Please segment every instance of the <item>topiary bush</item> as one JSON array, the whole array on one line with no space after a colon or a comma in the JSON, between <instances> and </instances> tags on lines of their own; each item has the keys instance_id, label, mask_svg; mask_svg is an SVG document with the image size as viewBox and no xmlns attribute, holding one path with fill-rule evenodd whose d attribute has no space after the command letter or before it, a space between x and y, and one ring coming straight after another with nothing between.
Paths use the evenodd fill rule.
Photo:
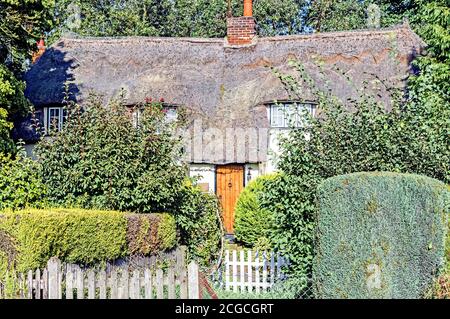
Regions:
<instances>
[{"instance_id":1,"label":"topiary bush","mask_svg":"<svg viewBox=\"0 0 450 319\"><path fill-rule=\"evenodd\" d=\"M275 227L273 213L261 205L260 198L261 194L265 192L267 187L270 186L270 182L274 180L275 174L261 176L250 182L241 193L237 201L235 212L235 236L237 240L251 247L265 243L266 246L271 246L270 240L272 231Z\"/></svg>"},{"instance_id":2,"label":"topiary bush","mask_svg":"<svg viewBox=\"0 0 450 319\"><path fill-rule=\"evenodd\" d=\"M133 254L148 255L173 248L177 242L175 221L173 216L165 214L148 214L144 215L130 214L113 211L101 211L74 209L50 209L44 210L29 209L15 212L9 211L0 213L0 271L14 269L20 272L44 266L50 257L55 256L66 262L85 264L91 264L116 259Z\"/></svg>"},{"instance_id":3,"label":"topiary bush","mask_svg":"<svg viewBox=\"0 0 450 319\"><path fill-rule=\"evenodd\" d=\"M313 264L313 272L316 297L321 298L422 298L445 264L445 240L447 232L449 193L444 184L434 179L423 176L408 174L374 172L372 173L357 173L332 177L320 184L317 190L318 213L316 231L316 254Z\"/></svg>"}]
</instances>

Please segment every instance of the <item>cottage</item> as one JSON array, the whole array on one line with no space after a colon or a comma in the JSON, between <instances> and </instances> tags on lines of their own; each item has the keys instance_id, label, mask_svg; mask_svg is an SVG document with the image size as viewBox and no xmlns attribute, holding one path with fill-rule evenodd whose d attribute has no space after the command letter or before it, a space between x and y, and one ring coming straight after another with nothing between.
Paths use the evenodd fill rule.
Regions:
<instances>
[{"instance_id":1,"label":"cottage","mask_svg":"<svg viewBox=\"0 0 450 319\"><path fill-rule=\"evenodd\" d=\"M101 94L107 100L124 94L126 103L131 106L143 102L146 97L163 97L170 116L176 116L177 107L186 106L190 120L189 130L190 138L186 139L186 160L190 163L191 175L200 175L199 184L207 191L215 192L222 200L226 230L233 233L234 207L237 197L248 181L259 175L276 169L277 139L277 134L289 128L285 108L292 106L315 113L314 95L308 91L300 100L292 101L282 83L273 72L273 68L289 73L288 60L295 59L300 60L319 86L324 84L324 74L333 93L341 99L353 98L363 82L378 79L386 81L395 86L402 86L411 70L410 62L424 49L424 43L409 27L407 23L390 29L373 29L345 32L321 33L261 38L256 35L255 28L256 21L252 16L251 1L246 1L244 17L230 17L227 22L228 34L225 39L134 37L98 38L64 37L47 49L26 74L26 95L35 106L37 115L46 127L54 120L62 127L64 116L62 105L66 87L78 102L83 103L91 90ZM16 136L24 139L31 150L36 136L28 121L24 121L15 132ZM381 88L381 98L388 102L390 97L387 88ZM346 81L345 77L352 78L352 85Z\"/></svg>"}]
</instances>

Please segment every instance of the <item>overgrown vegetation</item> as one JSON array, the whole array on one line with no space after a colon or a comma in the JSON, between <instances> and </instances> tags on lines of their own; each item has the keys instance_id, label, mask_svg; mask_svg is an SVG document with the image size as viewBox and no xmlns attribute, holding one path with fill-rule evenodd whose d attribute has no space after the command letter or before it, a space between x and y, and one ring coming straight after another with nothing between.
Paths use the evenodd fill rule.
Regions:
<instances>
[{"instance_id":1,"label":"overgrown vegetation","mask_svg":"<svg viewBox=\"0 0 450 319\"><path fill-rule=\"evenodd\" d=\"M173 217L167 214L154 214L142 215L130 214L114 211L101 211L74 209L48 209L42 210L28 209L14 212L10 211L2 212L0 216L0 279L4 275L7 269L22 272L40 267L44 267L50 257L55 256L64 261L73 263L90 264L112 260L131 255L149 255L174 248L177 243L177 235L175 221Z\"/></svg>"},{"instance_id":2,"label":"overgrown vegetation","mask_svg":"<svg viewBox=\"0 0 450 319\"><path fill-rule=\"evenodd\" d=\"M24 115L30 110L30 104L24 96L25 84L20 79L21 74L25 69L27 59L31 57L31 52L37 48L34 42L46 29L51 27L51 11L54 5L54 0L0 0L0 153L7 153L14 154L16 150L10 136L13 120L19 116Z\"/></svg>"},{"instance_id":3,"label":"overgrown vegetation","mask_svg":"<svg viewBox=\"0 0 450 319\"><path fill-rule=\"evenodd\" d=\"M310 277L313 252L313 231L315 208L315 189L323 179L337 175L363 171L387 171L423 174L448 183L450 179L449 170L450 157L447 134L450 128L448 104L424 103L424 96L414 95L405 101L396 91L392 92L391 109L376 99L366 87L360 88L360 98L344 103L332 96L326 88L318 88L299 62L292 62L293 67L297 69L299 77L279 75L292 94L293 99L301 99L306 88L311 89L317 97L317 106L321 115L314 118L304 113L305 125L292 130L289 135L281 139L282 154L279 161L279 168L284 173L275 180L262 197L262 205L274 213L276 228L272 239L276 248L286 253L292 263L292 272Z\"/></svg>"},{"instance_id":4,"label":"overgrown vegetation","mask_svg":"<svg viewBox=\"0 0 450 319\"><path fill-rule=\"evenodd\" d=\"M78 206L86 208L109 209L113 210L147 212L163 211L174 205L178 191L182 184L186 175L186 168L178 162L181 153L179 143L173 133L173 126L165 121L165 116L161 103L149 103L141 106L143 110L138 129L133 124L133 119L125 105L116 101L104 106L100 97L92 96L83 108L73 103L67 104L67 119L62 131L40 141L35 151L41 164L43 180L48 189L48 198L51 204L62 206Z\"/></svg>"},{"instance_id":5,"label":"overgrown vegetation","mask_svg":"<svg viewBox=\"0 0 450 319\"><path fill-rule=\"evenodd\" d=\"M258 177L247 185L240 195L237 201L235 211L235 222L234 226L236 239L241 242L250 247L255 247L258 249L271 249L271 232L275 227L273 217L271 212L265 208L261 207L260 198L261 194L267 191L266 189L270 184L270 183L277 175L264 175Z\"/></svg>"},{"instance_id":6,"label":"overgrown vegetation","mask_svg":"<svg viewBox=\"0 0 450 319\"><path fill-rule=\"evenodd\" d=\"M228 1L224 0L143 0L113 1L57 0L55 14L56 22L51 37L55 41L63 32L70 31L86 36L157 36L180 37L226 37L226 22L228 7ZM302 29L301 16L300 12L306 1L302 0L286 0L281 2L273 0L261 0L254 3L254 13L258 23L259 32L263 35L288 34L298 33ZM241 16L243 11L243 0L230 0L233 16Z\"/></svg>"},{"instance_id":7,"label":"overgrown vegetation","mask_svg":"<svg viewBox=\"0 0 450 319\"><path fill-rule=\"evenodd\" d=\"M11 154L5 155L0 152L0 211L8 208L13 210L24 208L28 206L42 206L45 202L46 189L43 183L40 175L39 164L25 156L23 149L13 159Z\"/></svg>"},{"instance_id":8,"label":"overgrown vegetation","mask_svg":"<svg viewBox=\"0 0 450 319\"><path fill-rule=\"evenodd\" d=\"M10 132L13 126L11 122L8 121L7 116L8 115L6 110L2 108L0 108L0 153L12 153L14 149L14 143L13 141L10 137Z\"/></svg>"},{"instance_id":9,"label":"overgrown vegetation","mask_svg":"<svg viewBox=\"0 0 450 319\"><path fill-rule=\"evenodd\" d=\"M444 266L445 260L445 243L447 232L447 223L450 204L450 195L444 183L416 174L376 173L357 173L329 178L319 185L317 192L318 212L315 232L316 240L313 276L317 298L422 298Z\"/></svg>"},{"instance_id":10,"label":"overgrown vegetation","mask_svg":"<svg viewBox=\"0 0 450 319\"><path fill-rule=\"evenodd\" d=\"M146 102L132 110L139 113L139 123L134 122L136 118L130 114L130 110L119 101L112 102L106 107L99 96L91 96L83 108L68 101L67 110L67 118L62 131L51 135L39 143L36 150L42 170L42 178L47 190L48 203L53 206L90 208L148 213L164 211L173 215L181 234L181 243L188 246L192 257L200 259L203 264L207 264L217 256L221 236L217 200L213 195L205 194L191 184L187 174L187 167L181 160L182 151L180 141L175 132L176 127L182 124L183 112L182 108L177 110L180 120L169 122L166 116L164 106L160 103Z\"/></svg>"}]
</instances>

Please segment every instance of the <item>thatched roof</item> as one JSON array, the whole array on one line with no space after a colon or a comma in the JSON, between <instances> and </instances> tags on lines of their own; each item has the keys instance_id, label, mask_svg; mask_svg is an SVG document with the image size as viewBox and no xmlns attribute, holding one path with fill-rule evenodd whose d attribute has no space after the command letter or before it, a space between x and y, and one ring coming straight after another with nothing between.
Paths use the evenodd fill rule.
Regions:
<instances>
[{"instance_id":1,"label":"thatched roof","mask_svg":"<svg viewBox=\"0 0 450 319\"><path fill-rule=\"evenodd\" d=\"M202 118L203 128L214 127L222 130L227 127L239 127L268 128L268 123L264 103L280 100L290 99L281 82L273 73L269 66L288 72L287 60L297 59L303 63L320 86L325 82L317 64L322 64L323 71L334 93L342 99L354 96L363 81L377 78L388 81L396 85L402 85L410 71L410 61L421 52L425 44L406 24L391 29L328 33L260 38L252 45L244 47L228 47L225 39L130 37L114 38L63 38L48 49L26 75L25 79L27 83L26 95L36 107L60 103L64 99L65 83L81 104L91 91L102 94L108 99L124 94L129 105L143 102L145 97L164 98L166 102L185 106L195 115L191 118ZM238 160L227 160L220 154L204 154L197 162L225 163ZM253 155L248 155L245 161L258 162L266 160L266 149L260 149ZM389 100L387 91L382 89L381 99ZM354 87L343 79L348 75L352 80ZM315 98L305 93L305 99Z\"/></svg>"}]
</instances>

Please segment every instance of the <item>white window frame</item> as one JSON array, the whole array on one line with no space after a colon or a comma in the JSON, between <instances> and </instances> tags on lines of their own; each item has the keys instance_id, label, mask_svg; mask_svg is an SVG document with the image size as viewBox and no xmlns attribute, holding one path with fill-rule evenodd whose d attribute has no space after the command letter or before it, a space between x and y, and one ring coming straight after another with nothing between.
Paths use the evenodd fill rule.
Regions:
<instances>
[{"instance_id":1,"label":"white window frame","mask_svg":"<svg viewBox=\"0 0 450 319\"><path fill-rule=\"evenodd\" d=\"M268 117L269 123L271 128L282 129L287 129L295 127L301 127L302 119L301 114L305 108L308 110L311 116L315 116L316 105L314 103L296 102L282 102L278 103L268 104ZM292 125L288 122L292 119L292 114L296 117L292 120L296 123ZM296 104L296 109L292 108Z\"/></svg>"},{"instance_id":2,"label":"white window frame","mask_svg":"<svg viewBox=\"0 0 450 319\"><path fill-rule=\"evenodd\" d=\"M165 118L169 124L177 120L178 116L177 108L176 106L166 105L168 106L163 106L163 110L166 110L165 117ZM139 126L141 117L142 117L142 113L143 109L141 108L134 108L133 112L132 113L133 121L133 125L136 129Z\"/></svg>"},{"instance_id":3,"label":"white window frame","mask_svg":"<svg viewBox=\"0 0 450 319\"><path fill-rule=\"evenodd\" d=\"M62 130L64 123L65 122L67 117L67 113L64 107L60 106L52 106L50 107L44 107L44 125L46 134L50 133L51 129L53 129L52 126L50 113L54 110L58 110L58 125L57 130L58 132Z\"/></svg>"}]
</instances>

